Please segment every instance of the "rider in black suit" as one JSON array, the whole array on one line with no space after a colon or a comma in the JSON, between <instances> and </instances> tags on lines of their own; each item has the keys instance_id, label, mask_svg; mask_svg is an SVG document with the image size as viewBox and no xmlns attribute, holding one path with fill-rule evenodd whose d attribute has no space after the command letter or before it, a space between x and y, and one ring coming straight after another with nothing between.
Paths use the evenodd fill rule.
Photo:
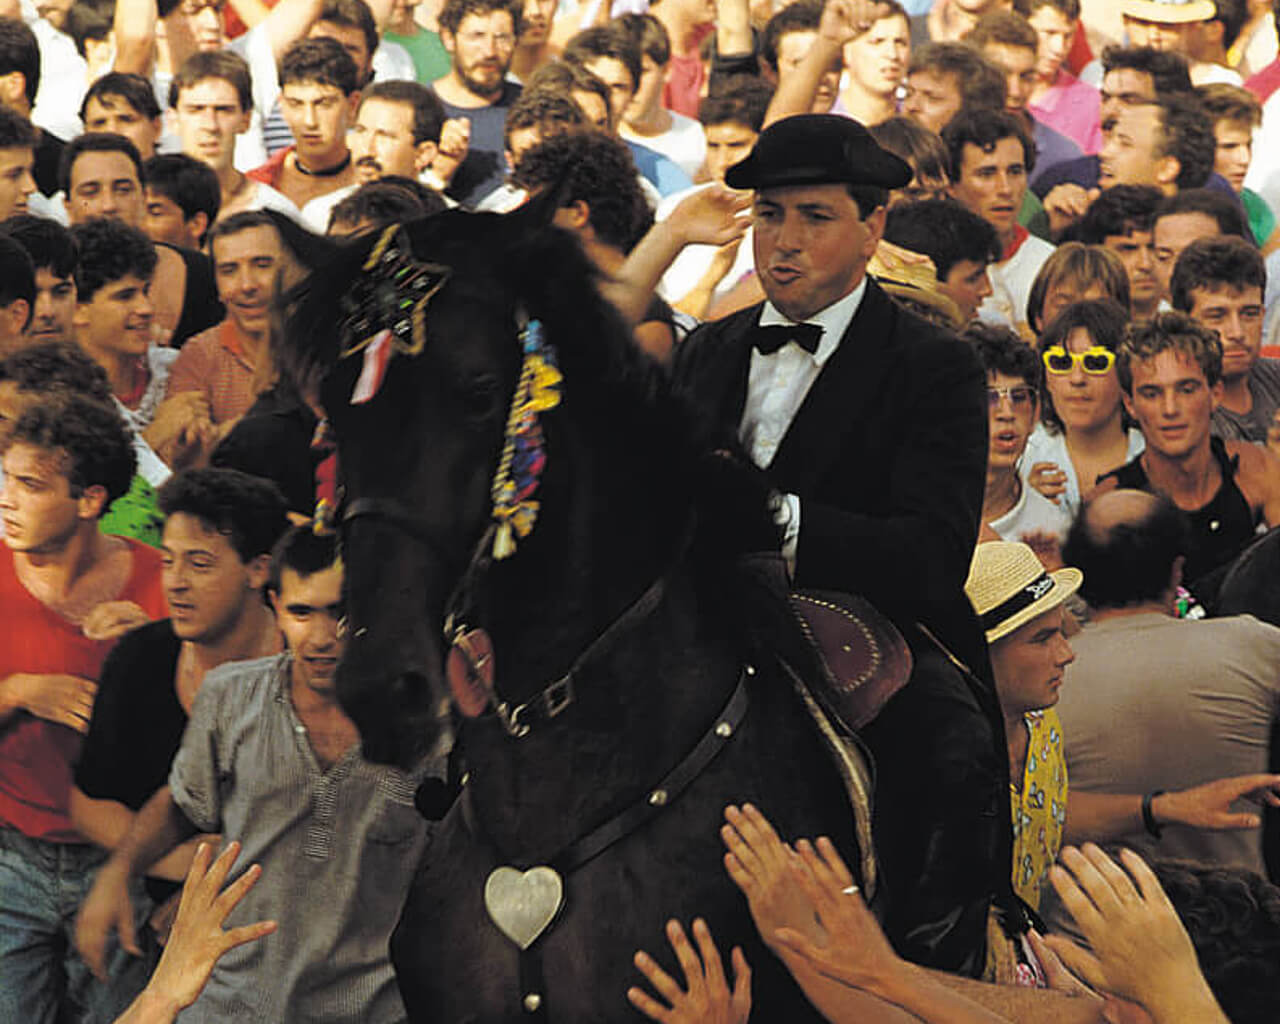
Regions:
<instances>
[{"instance_id":1,"label":"rider in black suit","mask_svg":"<svg viewBox=\"0 0 1280 1024\"><path fill-rule=\"evenodd\" d=\"M904 186L913 175L908 165L879 148L859 123L836 115L802 115L777 122L762 133L749 158L728 171L728 185L756 190L753 225L756 269L769 301L697 329L678 351L674 377L700 414L713 417L722 442L741 445L779 493L775 503L796 588L859 592L900 626L917 660L912 679L862 734L878 765L874 834L885 883L885 928L903 955L930 966L977 975L985 967L989 908L1021 920L1010 886L1010 821L1006 744L981 630L963 589L979 528L987 447L986 378L975 355L952 335L903 310L864 272L884 225L886 189ZM919 628L920 624L973 672L964 672ZM817 329L762 328L763 324L820 323Z\"/></svg>"}]
</instances>

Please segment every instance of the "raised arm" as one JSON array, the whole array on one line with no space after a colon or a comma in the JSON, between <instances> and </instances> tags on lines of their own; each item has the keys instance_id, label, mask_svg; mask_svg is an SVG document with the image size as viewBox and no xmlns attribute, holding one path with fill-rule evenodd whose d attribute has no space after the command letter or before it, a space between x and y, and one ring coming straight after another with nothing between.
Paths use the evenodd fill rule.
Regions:
<instances>
[{"instance_id":1,"label":"raised arm","mask_svg":"<svg viewBox=\"0 0 1280 1024\"><path fill-rule=\"evenodd\" d=\"M842 63L844 45L865 31L884 10L876 0L827 0L814 43L798 67L778 87L769 105L764 122L765 126L789 116L810 113L821 79L833 65Z\"/></svg>"},{"instance_id":2,"label":"raised arm","mask_svg":"<svg viewBox=\"0 0 1280 1024\"><path fill-rule=\"evenodd\" d=\"M752 49L752 39L750 19L749 0L716 0L716 53L722 56L731 56L751 53Z\"/></svg>"},{"instance_id":3,"label":"raised arm","mask_svg":"<svg viewBox=\"0 0 1280 1024\"><path fill-rule=\"evenodd\" d=\"M292 44L305 36L319 17L323 7L323 0L280 0L263 21L264 30L268 33L277 64Z\"/></svg>"},{"instance_id":4,"label":"raised arm","mask_svg":"<svg viewBox=\"0 0 1280 1024\"><path fill-rule=\"evenodd\" d=\"M655 224L632 250L619 273L603 286L604 293L632 326L640 321L663 274L686 245L700 243L722 245L741 237L749 224L741 214L751 202L751 194L713 185L695 192L680 202L666 219Z\"/></svg>"},{"instance_id":5,"label":"raised arm","mask_svg":"<svg viewBox=\"0 0 1280 1024\"><path fill-rule=\"evenodd\" d=\"M118 72L150 76L155 55L156 28L158 13L156 0L116 0L112 31L115 43L116 53L113 69ZM180 5L174 11L180 11ZM185 19L185 15L176 15Z\"/></svg>"}]
</instances>

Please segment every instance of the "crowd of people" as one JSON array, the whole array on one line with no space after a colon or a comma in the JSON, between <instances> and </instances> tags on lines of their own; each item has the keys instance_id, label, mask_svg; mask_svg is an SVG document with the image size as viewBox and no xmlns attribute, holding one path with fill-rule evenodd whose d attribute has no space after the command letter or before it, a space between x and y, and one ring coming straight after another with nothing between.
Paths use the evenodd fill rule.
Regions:
<instances>
[{"instance_id":1,"label":"crowd of people","mask_svg":"<svg viewBox=\"0 0 1280 1024\"><path fill-rule=\"evenodd\" d=\"M725 867L770 948L827 1020L1256 1022L1280 1017L1280 866L1257 806L1280 807L1270 745L1280 705L1280 626L1222 608L1231 570L1280 520L1280 7L1264 0L127 0L0 2L0 950L0 1020L397 1022L405 1017L387 945L431 828L414 796L457 773L444 743L407 769L369 764L334 686L345 638L342 551L315 511L341 502L341 475L321 404L280 371L271 344L281 277L298 269L295 232L355 238L449 209L501 214L550 199L552 223L577 238L624 321L712 437L764 483L791 586L861 594L898 627L913 656L912 677L857 737L876 774L873 822L879 893L864 892L826 839L778 835L760 808L725 809ZM671 1024L748 1019L752 972L740 950L719 949L705 922L674 922L636 956L637 983L617 1004Z\"/></svg>"}]
</instances>

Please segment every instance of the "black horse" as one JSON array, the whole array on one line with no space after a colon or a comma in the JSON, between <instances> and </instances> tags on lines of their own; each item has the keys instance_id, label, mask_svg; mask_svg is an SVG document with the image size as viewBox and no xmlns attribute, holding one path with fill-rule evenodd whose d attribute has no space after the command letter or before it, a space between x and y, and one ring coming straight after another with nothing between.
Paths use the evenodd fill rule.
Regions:
<instances>
[{"instance_id":1,"label":"black horse","mask_svg":"<svg viewBox=\"0 0 1280 1024\"><path fill-rule=\"evenodd\" d=\"M645 947L676 972L662 933L665 920L703 915L723 947L742 944L753 967L759 1020L814 1020L813 1010L757 936L744 900L723 871L718 826L726 803L755 802L787 836L829 834L866 887L874 886L865 813L857 824L842 773L795 683L811 669L773 558L737 556L777 544L762 492L721 459L704 459L660 371L631 344L628 330L594 287L592 270L575 242L528 212L504 217L446 212L354 248L316 251L321 241L294 238L315 271L287 297L281 356L305 390L320 396L338 445L345 501L340 516L347 576L348 651L339 673L339 693L372 760L408 764L441 737L445 659L456 636L470 656L451 660L458 760L466 781L422 862L391 946L408 1013L413 1021L608 1020L636 1018L623 993L636 979L631 954ZM494 558L494 475L505 465L521 485L536 482L537 523L506 558ZM523 376L549 360L560 365L559 401L512 450L512 401ZM561 901L545 873L520 874L538 866L553 866L564 883ZM525 953L500 928L512 933L539 934Z\"/></svg>"}]
</instances>

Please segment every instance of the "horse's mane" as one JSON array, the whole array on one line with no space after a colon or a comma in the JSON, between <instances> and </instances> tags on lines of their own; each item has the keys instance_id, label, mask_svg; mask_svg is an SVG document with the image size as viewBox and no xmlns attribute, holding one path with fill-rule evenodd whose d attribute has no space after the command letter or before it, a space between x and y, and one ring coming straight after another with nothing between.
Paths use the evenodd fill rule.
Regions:
<instances>
[{"instance_id":1,"label":"horse's mane","mask_svg":"<svg viewBox=\"0 0 1280 1024\"><path fill-rule=\"evenodd\" d=\"M537 210L503 215L450 210L404 225L417 257L450 267L458 281L494 294L494 302L507 302L514 312L519 307L528 317L540 319L565 377L566 398L582 415L604 427L621 426L628 435L643 435L645 448L658 450L675 470L692 457L693 417L673 393L665 372L635 344L626 323L595 286L598 272L573 236L542 221ZM337 299L359 275L376 237L345 243L310 235L281 217L281 232L310 274L281 293L272 349L279 367L307 393L316 394L321 379L338 364L341 343Z\"/></svg>"}]
</instances>

